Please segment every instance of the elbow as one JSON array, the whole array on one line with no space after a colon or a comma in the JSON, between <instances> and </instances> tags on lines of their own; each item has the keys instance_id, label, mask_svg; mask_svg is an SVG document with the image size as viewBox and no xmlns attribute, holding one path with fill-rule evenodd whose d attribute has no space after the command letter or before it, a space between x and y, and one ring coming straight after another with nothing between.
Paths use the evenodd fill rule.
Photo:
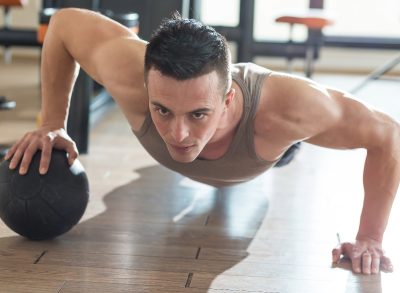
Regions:
<instances>
[{"instance_id":1,"label":"elbow","mask_svg":"<svg viewBox=\"0 0 400 293\"><path fill-rule=\"evenodd\" d=\"M59 30L64 27L68 26L68 22L67 24L68 19L72 19L74 18L73 14L76 13L74 8L62 8L55 12L51 17L49 21L48 28L47 33L46 31L46 36L48 35L59 34Z\"/></svg>"},{"instance_id":2,"label":"elbow","mask_svg":"<svg viewBox=\"0 0 400 293\"><path fill-rule=\"evenodd\" d=\"M394 152L400 152L400 124L393 119L386 115L379 115L380 120L376 118L374 122L369 124L369 130L363 140L364 140L363 147L369 151L367 152L381 152L385 153Z\"/></svg>"},{"instance_id":3,"label":"elbow","mask_svg":"<svg viewBox=\"0 0 400 293\"><path fill-rule=\"evenodd\" d=\"M383 130L381 132L380 139L378 139L379 143L379 149L383 150L384 152L393 154L397 154L397 156L400 156L400 124L393 120L388 122L383 126Z\"/></svg>"},{"instance_id":4,"label":"elbow","mask_svg":"<svg viewBox=\"0 0 400 293\"><path fill-rule=\"evenodd\" d=\"M77 8L62 8L58 10L51 16L49 24L52 25L53 25L56 23L69 21L72 19L74 19L77 14L80 13L81 9Z\"/></svg>"},{"instance_id":5,"label":"elbow","mask_svg":"<svg viewBox=\"0 0 400 293\"><path fill-rule=\"evenodd\" d=\"M400 153L400 124L396 122L392 123L394 124L392 128L391 135L391 145L394 151Z\"/></svg>"}]
</instances>

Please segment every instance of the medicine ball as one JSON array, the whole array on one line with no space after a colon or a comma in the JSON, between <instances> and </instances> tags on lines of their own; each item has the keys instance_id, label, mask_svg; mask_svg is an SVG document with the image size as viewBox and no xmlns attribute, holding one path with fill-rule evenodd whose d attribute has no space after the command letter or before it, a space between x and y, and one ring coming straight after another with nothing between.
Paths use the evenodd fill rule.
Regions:
<instances>
[{"instance_id":1,"label":"medicine ball","mask_svg":"<svg viewBox=\"0 0 400 293\"><path fill-rule=\"evenodd\" d=\"M39 165L42 152L38 151L33 158L28 173L24 175L19 175L18 168L11 170L9 168L9 161L5 161L0 164L0 217L8 227L17 233L32 240L42 240L56 237L66 232L79 222L87 206L89 195L89 186L87 176L81 163L77 160L70 166L68 163L65 151L53 150L50 165L48 171L45 175L40 175L39 171Z\"/></svg>"}]
</instances>

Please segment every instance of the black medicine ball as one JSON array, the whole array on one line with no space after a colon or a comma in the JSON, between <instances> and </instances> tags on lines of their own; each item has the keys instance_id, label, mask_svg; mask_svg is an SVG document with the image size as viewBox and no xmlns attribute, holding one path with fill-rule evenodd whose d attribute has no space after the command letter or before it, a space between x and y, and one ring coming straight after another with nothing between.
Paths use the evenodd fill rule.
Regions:
<instances>
[{"instance_id":1,"label":"black medicine ball","mask_svg":"<svg viewBox=\"0 0 400 293\"><path fill-rule=\"evenodd\" d=\"M83 167L77 159L71 167L68 163L65 151L53 150L50 165L47 173L43 175L38 174L41 152L37 152L33 158L27 174L19 176L18 169L9 170L9 161L5 161L0 164L0 217L8 227L17 233L32 240L42 240L56 237L66 232L79 222L84 213L87 206L89 195L89 186L87 177Z\"/></svg>"}]
</instances>

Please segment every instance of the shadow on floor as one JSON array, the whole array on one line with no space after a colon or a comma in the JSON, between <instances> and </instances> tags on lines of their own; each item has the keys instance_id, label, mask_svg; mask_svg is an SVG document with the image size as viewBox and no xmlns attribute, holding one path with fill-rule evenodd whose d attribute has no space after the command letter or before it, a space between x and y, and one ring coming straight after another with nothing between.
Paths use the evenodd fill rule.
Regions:
<instances>
[{"instance_id":1,"label":"shadow on floor","mask_svg":"<svg viewBox=\"0 0 400 293\"><path fill-rule=\"evenodd\" d=\"M103 213L81 223L68 233L52 241L31 242L19 237L0 238L0 247L11 248L15 251L38 250L36 256L46 252L40 259L35 260L38 265L71 266L72 270L77 267L95 267L126 270L133 275L138 271L150 271L154 273L182 273L185 277L181 283L174 285L181 288L195 286L198 292L206 292L214 278L246 258L247 254L246 250L257 232L268 210L267 194L260 192L260 185L257 180L234 187L217 189L185 179L160 166L155 166L136 170L140 178L115 189L104 197L106 209ZM140 281L144 287L154 284L154 279L144 280ZM77 280L66 278L71 281L94 281L80 276Z\"/></svg>"}]
</instances>

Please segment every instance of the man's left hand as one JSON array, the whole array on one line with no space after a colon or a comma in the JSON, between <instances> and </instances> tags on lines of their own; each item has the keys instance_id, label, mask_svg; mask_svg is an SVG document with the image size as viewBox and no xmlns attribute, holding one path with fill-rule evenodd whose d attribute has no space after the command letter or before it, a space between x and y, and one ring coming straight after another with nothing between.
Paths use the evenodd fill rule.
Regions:
<instances>
[{"instance_id":1,"label":"man's left hand","mask_svg":"<svg viewBox=\"0 0 400 293\"><path fill-rule=\"evenodd\" d=\"M332 259L333 263L338 263L342 255L346 258L351 259L352 268L354 273L373 274L377 274L381 268L381 270L387 272L393 272L393 266L391 260L387 257L384 254L381 243L375 240L369 239L359 239L353 243L349 242L341 243L339 246L332 250Z\"/></svg>"}]
</instances>

